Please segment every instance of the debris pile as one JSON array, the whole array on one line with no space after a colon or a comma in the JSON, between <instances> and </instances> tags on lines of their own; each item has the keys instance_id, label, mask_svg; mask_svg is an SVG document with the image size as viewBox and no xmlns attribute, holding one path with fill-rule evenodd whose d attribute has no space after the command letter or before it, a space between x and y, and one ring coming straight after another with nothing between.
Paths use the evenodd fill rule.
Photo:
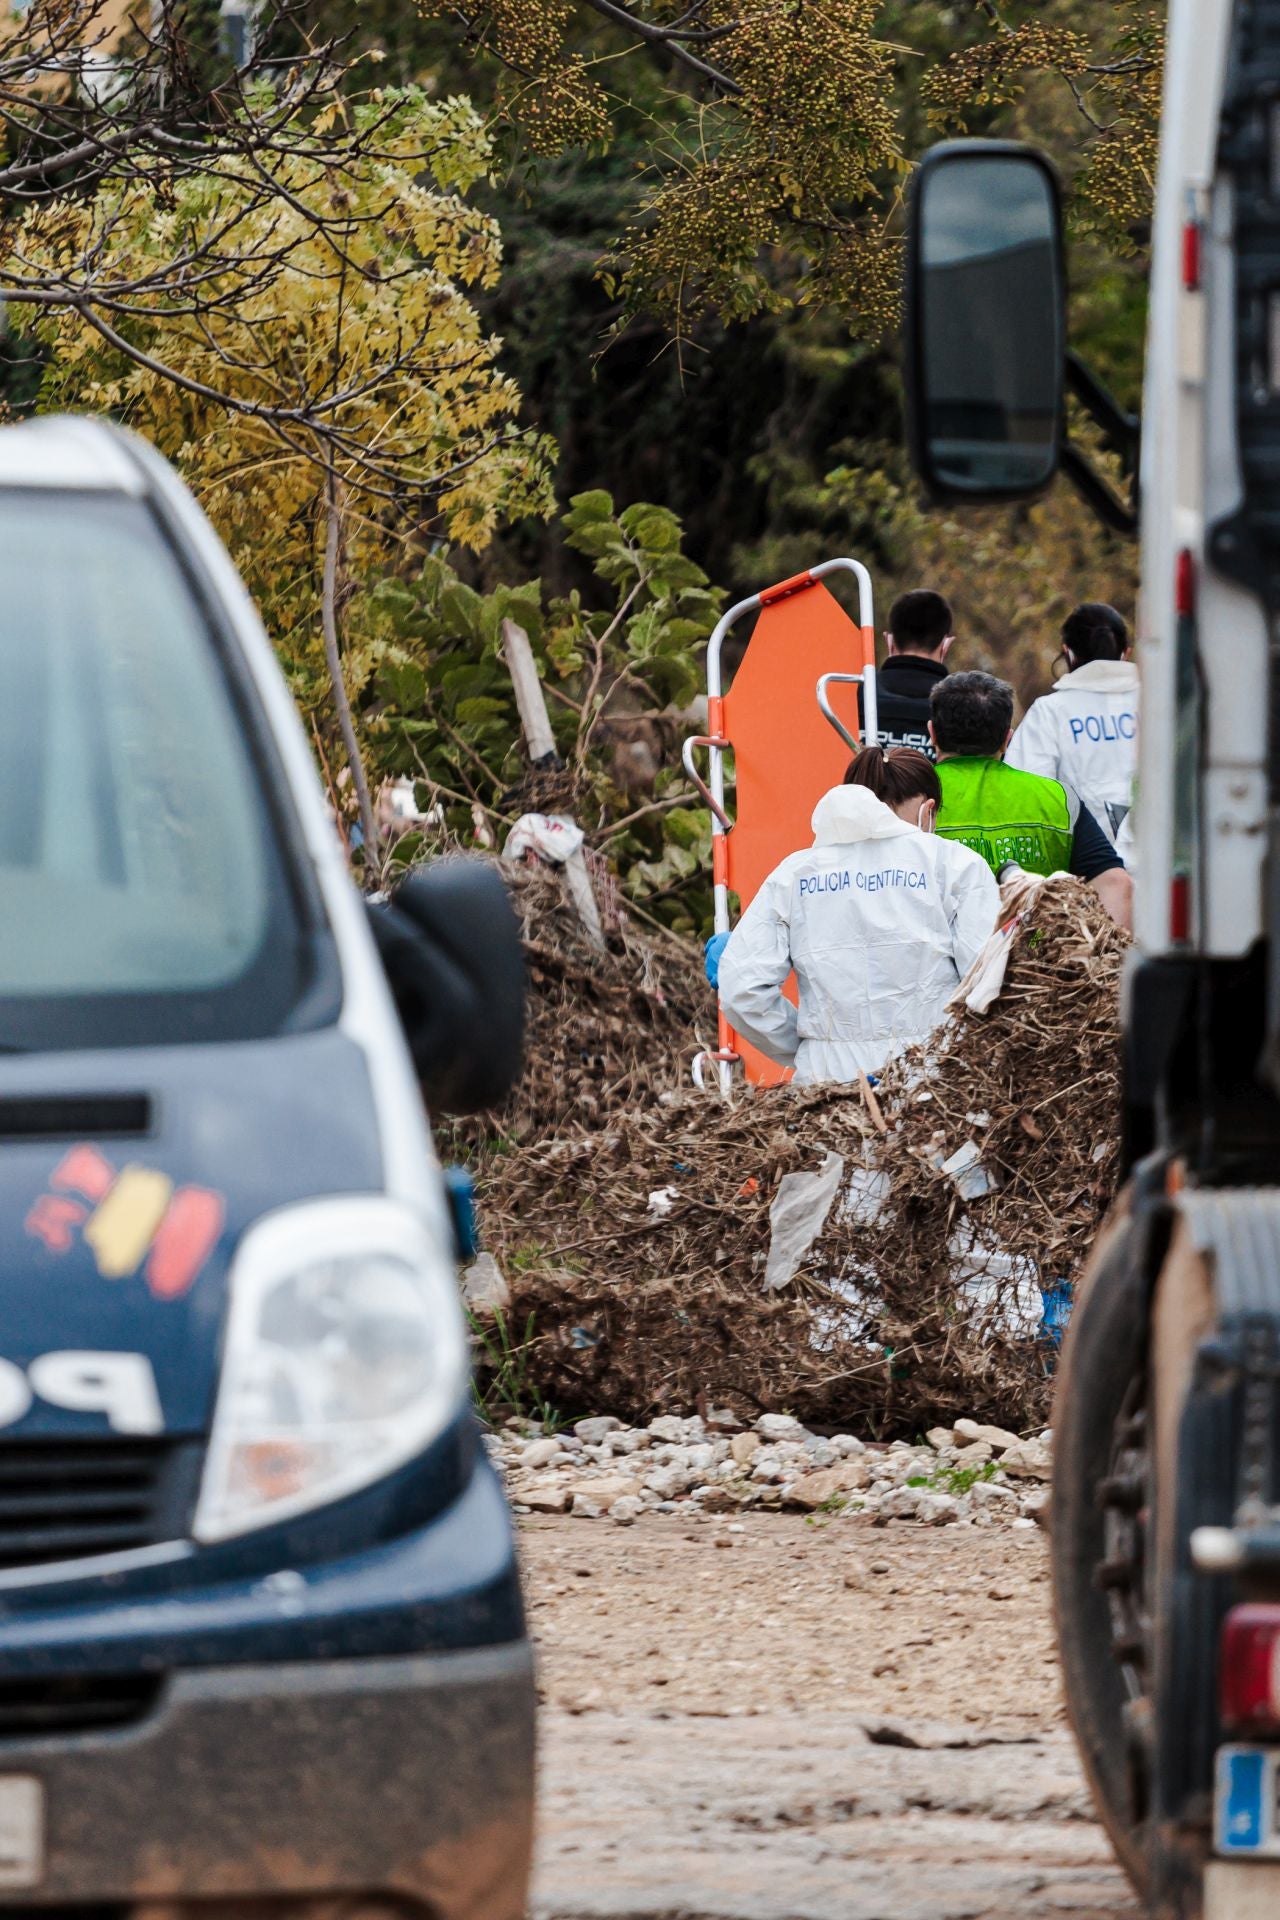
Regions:
<instances>
[{"instance_id":1,"label":"debris pile","mask_svg":"<svg viewBox=\"0 0 1280 1920\"><path fill-rule=\"evenodd\" d=\"M568 1125L589 1132L613 1123L617 1115L640 1111L687 1070L697 1019L707 1015L709 999L695 947L662 929L641 933L616 902L601 901L610 947L603 955L590 944L560 875L543 867L503 865L522 930L530 988L525 1074L513 1098L483 1132L519 1142L546 1140Z\"/></svg>"},{"instance_id":2,"label":"debris pile","mask_svg":"<svg viewBox=\"0 0 1280 1920\"><path fill-rule=\"evenodd\" d=\"M742 1092L732 1101L678 1090L702 993L686 944L630 935L606 964L582 946L553 879L526 876L520 894L535 994L530 1070L505 1129L524 1146L481 1156L481 1226L509 1294L507 1322L523 1378L562 1416L604 1410L640 1428L658 1415L689 1416L719 1405L746 1422L783 1409L813 1425L890 1438L915 1435L963 1410L1004 1427L1042 1424L1054 1351L1071 1286L1115 1185L1118 1130L1118 979L1125 941L1090 890L1066 878L1010 894L1001 991L985 1013L961 1007L928 1045L892 1064L876 1092L834 1086Z\"/></svg>"},{"instance_id":3,"label":"debris pile","mask_svg":"<svg viewBox=\"0 0 1280 1920\"><path fill-rule=\"evenodd\" d=\"M626 1526L648 1512L730 1516L757 1509L849 1516L878 1527L902 1519L932 1525L1033 1524L1045 1508L1051 1465L1051 1434L1025 1439L969 1419L931 1431L924 1444L869 1444L847 1433L821 1437L787 1414L765 1413L748 1429L726 1409L711 1409L705 1417L660 1416L644 1427L629 1427L613 1416L581 1419L572 1430L546 1436L515 1420L489 1439L490 1452L504 1471L513 1503L519 1511L604 1518Z\"/></svg>"}]
</instances>

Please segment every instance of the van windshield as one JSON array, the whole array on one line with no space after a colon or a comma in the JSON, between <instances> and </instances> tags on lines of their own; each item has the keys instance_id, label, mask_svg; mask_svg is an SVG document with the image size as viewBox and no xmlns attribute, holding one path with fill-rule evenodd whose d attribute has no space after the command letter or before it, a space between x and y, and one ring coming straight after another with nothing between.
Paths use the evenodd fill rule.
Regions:
<instances>
[{"instance_id":1,"label":"van windshield","mask_svg":"<svg viewBox=\"0 0 1280 1920\"><path fill-rule=\"evenodd\" d=\"M289 887L249 742L201 606L149 507L125 496L0 492L0 1045L20 1049L253 1036L277 1026L300 985L301 944Z\"/></svg>"}]
</instances>

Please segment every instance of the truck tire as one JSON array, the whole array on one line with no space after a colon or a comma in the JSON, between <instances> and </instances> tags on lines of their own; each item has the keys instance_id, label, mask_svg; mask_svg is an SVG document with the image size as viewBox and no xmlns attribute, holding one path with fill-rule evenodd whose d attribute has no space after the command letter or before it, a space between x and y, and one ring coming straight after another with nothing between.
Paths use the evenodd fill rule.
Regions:
<instances>
[{"instance_id":1,"label":"truck tire","mask_svg":"<svg viewBox=\"0 0 1280 1920\"><path fill-rule=\"evenodd\" d=\"M1062 1353L1054 1404L1054 1470L1051 1503L1051 1572L1055 1623L1068 1713L1094 1800L1121 1864L1140 1896L1147 1891L1147 1856L1144 1810L1141 1804L1141 1742L1146 1704L1116 1657L1111 1593L1099 1584L1099 1571L1108 1560L1108 1515L1099 1493L1115 1476L1118 1429L1143 1418L1149 1285L1132 1218L1125 1212L1104 1230L1081 1284Z\"/></svg>"}]
</instances>

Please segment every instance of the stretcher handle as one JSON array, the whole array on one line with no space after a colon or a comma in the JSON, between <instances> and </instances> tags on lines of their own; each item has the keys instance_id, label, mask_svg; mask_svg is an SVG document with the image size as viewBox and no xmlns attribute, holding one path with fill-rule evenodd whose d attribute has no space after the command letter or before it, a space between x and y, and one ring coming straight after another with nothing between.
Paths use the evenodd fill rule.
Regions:
<instances>
[{"instance_id":1,"label":"stretcher handle","mask_svg":"<svg viewBox=\"0 0 1280 1920\"><path fill-rule=\"evenodd\" d=\"M692 736L685 740L682 750L682 764L687 775L724 831L729 832L733 823L697 770L692 757L696 749L705 747L710 750L723 752L731 746L726 738L715 736Z\"/></svg>"},{"instance_id":2,"label":"stretcher handle","mask_svg":"<svg viewBox=\"0 0 1280 1920\"><path fill-rule=\"evenodd\" d=\"M733 1065L739 1061L740 1055L731 1049L722 1048L715 1050L703 1050L696 1054L691 1064L691 1076L698 1091L706 1091L704 1068L707 1063L718 1063L720 1068L719 1081L719 1090L723 1096L728 1093L730 1086L729 1076Z\"/></svg>"},{"instance_id":3,"label":"stretcher handle","mask_svg":"<svg viewBox=\"0 0 1280 1920\"><path fill-rule=\"evenodd\" d=\"M817 682L816 692L818 705L823 715L855 755L860 751L860 742L851 734L831 707L827 691L830 683L864 685L866 676L861 672L852 674L831 672L822 675Z\"/></svg>"}]
</instances>

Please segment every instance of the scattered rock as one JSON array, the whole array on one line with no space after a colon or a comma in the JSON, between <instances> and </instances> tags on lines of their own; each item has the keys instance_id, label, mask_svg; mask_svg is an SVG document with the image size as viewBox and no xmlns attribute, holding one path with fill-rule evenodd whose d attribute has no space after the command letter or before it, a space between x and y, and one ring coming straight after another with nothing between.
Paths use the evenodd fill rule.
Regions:
<instances>
[{"instance_id":1,"label":"scattered rock","mask_svg":"<svg viewBox=\"0 0 1280 1920\"><path fill-rule=\"evenodd\" d=\"M789 1414L766 1413L758 1418L755 1424L755 1431L767 1442L773 1442L790 1440L801 1441L806 1437L806 1430L799 1421Z\"/></svg>"},{"instance_id":2,"label":"scattered rock","mask_svg":"<svg viewBox=\"0 0 1280 1920\"><path fill-rule=\"evenodd\" d=\"M710 1513L736 1512L740 1503L738 1498L723 1484L706 1484L693 1489L692 1498L701 1511Z\"/></svg>"},{"instance_id":3,"label":"scattered rock","mask_svg":"<svg viewBox=\"0 0 1280 1920\"><path fill-rule=\"evenodd\" d=\"M891 1715L864 1718L861 1724L868 1741L875 1745L925 1751L942 1750L969 1750L993 1746L1031 1744L1036 1736L1018 1733L1004 1734L994 1733L986 1727L955 1727L945 1723L902 1719Z\"/></svg>"},{"instance_id":4,"label":"scattered rock","mask_svg":"<svg viewBox=\"0 0 1280 1920\"><path fill-rule=\"evenodd\" d=\"M786 1505L809 1511L813 1511L830 1503L843 1502L858 1485L865 1484L865 1470L852 1463L842 1463L803 1475L784 1491L784 1501Z\"/></svg>"},{"instance_id":5,"label":"scattered rock","mask_svg":"<svg viewBox=\"0 0 1280 1920\"><path fill-rule=\"evenodd\" d=\"M893 1521L982 1527L1041 1524L1047 1515L1051 1449L1046 1435L1021 1440L1007 1431L966 1420L930 1430L924 1443L866 1443L849 1434L815 1435L789 1414L762 1414L752 1431L726 1431L732 1415L712 1407L705 1416L658 1415L647 1427L628 1427L608 1414L580 1420L572 1432L544 1436L527 1420L513 1420L483 1436L487 1454L510 1477L512 1501L524 1512L612 1518L627 1526L651 1511L700 1521L753 1509L828 1513L847 1528L882 1527ZM989 1476L955 1492L952 1474L957 1468L984 1469Z\"/></svg>"},{"instance_id":6,"label":"scattered rock","mask_svg":"<svg viewBox=\"0 0 1280 1920\"><path fill-rule=\"evenodd\" d=\"M629 1478L600 1476L594 1479L574 1483L570 1489L573 1504L572 1509L575 1514L579 1513L579 1501L589 1504L600 1512L608 1512L618 1499L638 1494L639 1490L635 1481Z\"/></svg>"},{"instance_id":7,"label":"scattered rock","mask_svg":"<svg viewBox=\"0 0 1280 1920\"><path fill-rule=\"evenodd\" d=\"M604 1442L609 1435L623 1426L622 1421L613 1416L597 1416L576 1422L574 1428L575 1437L587 1445L598 1445Z\"/></svg>"},{"instance_id":8,"label":"scattered rock","mask_svg":"<svg viewBox=\"0 0 1280 1920\"><path fill-rule=\"evenodd\" d=\"M1018 1436L998 1427L984 1425L963 1417L955 1422L954 1431L957 1441L984 1442L998 1452L1019 1445Z\"/></svg>"},{"instance_id":9,"label":"scattered rock","mask_svg":"<svg viewBox=\"0 0 1280 1920\"><path fill-rule=\"evenodd\" d=\"M700 1476L684 1465L679 1464L657 1465L646 1474L644 1484L647 1489L658 1495L660 1500L670 1500L690 1491L699 1481Z\"/></svg>"},{"instance_id":10,"label":"scattered rock","mask_svg":"<svg viewBox=\"0 0 1280 1920\"><path fill-rule=\"evenodd\" d=\"M1019 1478L1047 1479L1051 1476L1052 1457L1049 1449L1036 1440L1017 1443L1001 1455L999 1463L1002 1471Z\"/></svg>"},{"instance_id":11,"label":"scattered rock","mask_svg":"<svg viewBox=\"0 0 1280 1920\"><path fill-rule=\"evenodd\" d=\"M879 1500L876 1510L877 1519L886 1522L892 1519L912 1519L918 1515L922 1502L927 1497L924 1489L905 1486L894 1488Z\"/></svg>"},{"instance_id":12,"label":"scattered rock","mask_svg":"<svg viewBox=\"0 0 1280 1920\"><path fill-rule=\"evenodd\" d=\"M784 1476L784 1468L781 1459L777 1453L771 1450L763 1450L754 1457L751 1467L751 1480L765 1484L779 1482Z\"/></svg>"},{"instance_id":13,"label":"scattered rock","mask_svg":"<svg viewBox=\"0 0 1280 1920\"><path fill-rule=\"evenodd\" d=\"M971 1488L968 1497L974 1506L980 1508L996 1508L1016 1510L1018 1506L1018 1496L1013 1488L998 1481L979 1481Z\"/></svg>"},{"instance_id":14,"label":"scattered rock","mask_svg":"<svg viewBox=\"0 0 1280 1920\"><path fill-rule=\"evenodd\" d=\"M567 1512L570 1502L570 1497L567 1487L528 1488L519 1490L515 1496L530 1512L551 1514Z\"/></svg>"}]
</instances>

